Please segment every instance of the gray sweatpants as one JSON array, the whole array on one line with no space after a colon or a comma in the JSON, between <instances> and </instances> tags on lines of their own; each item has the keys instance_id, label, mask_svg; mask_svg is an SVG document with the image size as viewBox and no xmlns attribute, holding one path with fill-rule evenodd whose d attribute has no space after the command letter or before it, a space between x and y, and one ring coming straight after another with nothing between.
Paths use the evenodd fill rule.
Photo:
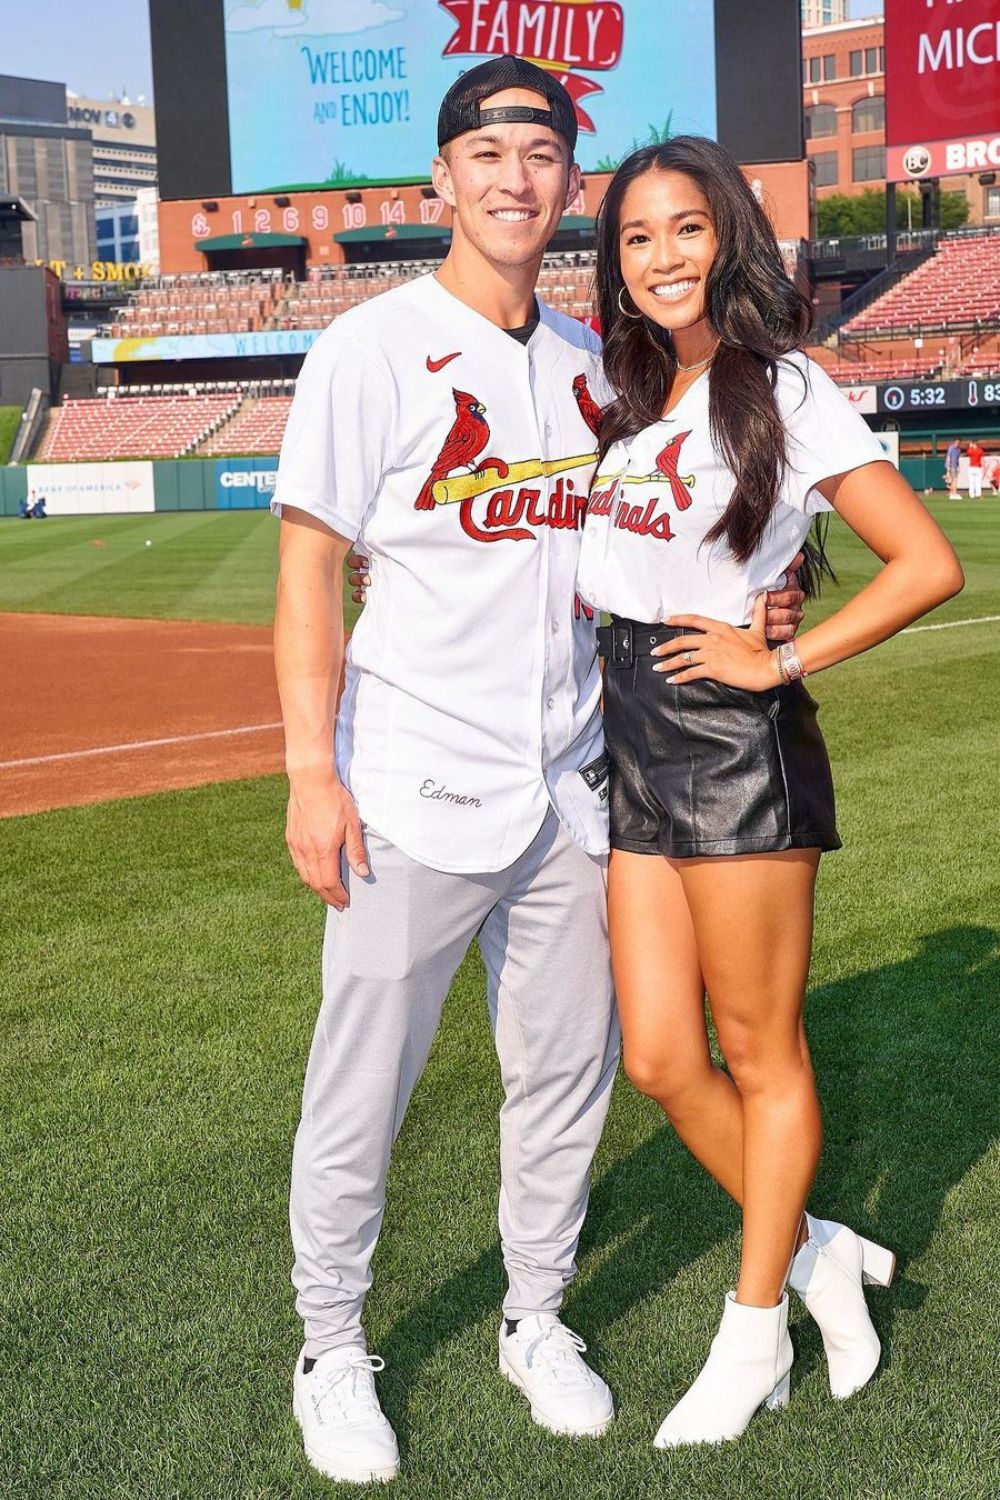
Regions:
<instances>
[{"instance_id":1,"label":"gray sweatpants","mask_svg":"<svg viewBox=\"0 0 1000 1500\"><path fill-rule=\"evenodd\" d=\"M590 1166L605 1120L618 1058L619 1034L613 999L607 933L605 861L584 854L550 812L534 842L510 868L483 875L446 874L420 865L371 831L366 836L370 878L349 877L351 905L342 913L328 909L323 958L323 998L309 1059L292 1169L291 1216L297 1308L306 1323L306 1351L311 1358L336 1345L364 1342L361 1320L372 1258L382 1221L390 1150L428 1055L450 984L472 938L477 935L488 978L488 1003L505 1096L500 1115L501 1160L500 1233L509 1286L503 1309L509 1318L557 1309L575 1270L576 1247L587 1204Z\"/></svg>"}]
</instances>

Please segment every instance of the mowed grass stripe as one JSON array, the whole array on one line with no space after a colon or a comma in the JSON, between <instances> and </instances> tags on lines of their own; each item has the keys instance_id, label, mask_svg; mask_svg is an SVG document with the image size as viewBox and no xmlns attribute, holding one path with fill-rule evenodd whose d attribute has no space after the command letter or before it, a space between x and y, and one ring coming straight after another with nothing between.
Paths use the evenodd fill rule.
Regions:
<instances>
[{"instance_id":1,"label":"mowed grass stripe","mask_svg":"<svg viewBox=\"0 0 1000 1500\"><path fill-rule=\"evenodd\" d=\"M278 527L267 512L174 512L125 517L55 517L42 524L0 520L0 609L221 621L269 624L273 616ZM934 612L931 621L957 620L970 613L967 600L975 596L979 614L1000 613L1000 571L997 567L1000 502L952 502L935 495L930 505L957 547L967 572L968 592ZM835 516L830 526L829 549L838 574L838 585L828 585L821 600L810 607L810 619L820 619L873 575L877 563ZM345 587L345 614L349 628L359 614Z\"/></svg>"}]
</instances>

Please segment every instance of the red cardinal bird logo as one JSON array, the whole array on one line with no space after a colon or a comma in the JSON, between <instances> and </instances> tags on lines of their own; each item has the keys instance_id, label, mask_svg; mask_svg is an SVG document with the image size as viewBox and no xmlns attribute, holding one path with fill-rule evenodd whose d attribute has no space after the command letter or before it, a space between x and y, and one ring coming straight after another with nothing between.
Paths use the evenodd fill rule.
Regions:
<instances>
[{"instance_id":1,"label":"red cardinal bird logo","mask_svg":"<svg viewBox=\"0 0 1000 1500\"><path fill-rule=\"evenodd\" d=\"M507 477L508 465L501 459L490 457L475 463L490 439L490 429L485 417L485 406L473 395L453 388L456 412L455 420L415 502L415 508L419 510L434 509L433 487L438 481L446 478L458 468L466 467L472 472L481 473L488 468L496 469L499 480Z\"/></svg>"},{"instance_id":2,"label":"red cardinal bird logo","mask_svg":"<svg viewBox=\"0 0 1000 1500\"><path fill-rule=\"evenodd\" d=\"M593 397L589 390L587 376L581 372L573 379L572 390L582 417L594 436L598 438L602 414L602 410Z\"/></svg>"},{"instance_id":3,"label":"red cardinal bird logo","mask_svg":"<svg viewBox=\"0 0 1000 1500\"><path fill-rule=\"evenodd\" d=\"M690 431L674 435L656 457L656 468L669 482L673 499L681 512L692 505L692 498L688 487L694 485L695 481L694 475L680 477L678 471L681 446L690 435Z\"/></svg>"}]
</instances>

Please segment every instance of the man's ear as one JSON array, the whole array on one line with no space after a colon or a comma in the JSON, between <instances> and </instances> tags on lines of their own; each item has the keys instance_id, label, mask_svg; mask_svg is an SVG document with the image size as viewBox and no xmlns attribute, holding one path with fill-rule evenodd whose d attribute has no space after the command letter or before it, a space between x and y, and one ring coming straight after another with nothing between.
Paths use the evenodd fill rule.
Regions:
<instances>
[{"instance_id":1,"label":"man's ear","mask_svg":"<svg viewBox=\"0 0 1000 1500\"><path fill-rule=\"evenodd\" d=\"M578 163L574 160L570 165L566 199L566 207L576 198L580 190L581 184L581 171Z\"/></svg>"},{"instance_id":2,"label":"man's ear","mask_svg":"<svg viewBox=\"0 0 1000 1500\"><path fill-rule=\"evenodd\" d=\"M456 208L456 199L451 177L449 163L443 155L439 154L432 161L432 183L439 198L452 208Z\"/></svg>"}]
</instances>

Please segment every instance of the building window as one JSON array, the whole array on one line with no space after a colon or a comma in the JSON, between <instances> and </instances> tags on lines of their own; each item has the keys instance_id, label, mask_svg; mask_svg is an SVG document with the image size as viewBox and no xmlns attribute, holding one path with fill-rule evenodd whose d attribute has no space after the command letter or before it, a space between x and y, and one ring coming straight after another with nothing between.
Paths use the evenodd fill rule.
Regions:
<instances>
[{"instance_id":1,"label":"building window","mask_svg":"<svg viewBox=\"0 0 1000 1500\"><path fill-rule=\"evenodd\" d=\"M850 51L849 64L849 73L851 78L863 76L863 54L861 50Z\"/></svg>"},{"instance_id":2,"label":"building window","mask_svg":"<svg viewBox=\"0 0 1000 1500\"><path fill-rule=\"evenodd\" d=\"M989 218L1000 218L1000 186L990 186L986 188L985 194L984 217Z\"/></svg>"},{"instance_id":3,"label":"building window","mask_svg":"<svg viewBox=\"0 0 1000 1500\"><path fill-rule=\"evenodd\" d=\"M815 184L817 188L833 186L838 183L838 156L836 151L830 152L820 152L809 157L815 166Z\"/></svg>"},{"instance_id":4,"label":"building window","mask_svg":"<svg viewBox=\"0 0 1000 1500\"><path fill-rule=\"evenodd\" d=\"M812 139L835 136L837 132L837 118L835 106L828 104L819 104L806 109L805 114L805 139Z\"/></svg>"},{"instance_id":5,"label":"building window","mask_svg":"<svg viewBox=\"0 0 1000 1500\"><path fill-rule=\"evenodd\" d=\"M869 75L878 71L878 49L874 47L866 49L865 55L866 71Z\"/></svg>"},{"instance_id":6,"label":"building window","mask_svg":"<svg viewBox=\"0 0 1000 1500\"><path fill-rule=\"evenodd\" d=\"M808 60L808 79L811 84L815 84L821 81L821 66L819 57L813 57Z\"/></svg>"},{"instance_id":7,"label":"building window","mask_svg":"<svg viewBox=\"0 0 1000 1500\"><path fill-rule=\"evenodd\" d=\"M853 132L883 131L885 127L885 105L884 96L877 95L864 98L855 103L852 110L852 128Z\"/></svg>"},{"instance_id":8,"label":"building window","mask_svg":"<svg viewBox=\"0 0 1000 1500\"><path fill-rule=\"evenodd\" d=\"M823 81L833 81L836 77L836 60L835 55L830 54L823 56L822 63Z\"/></svg>"},{"instance_id":9,"label":"building window","mask_svg":"<svg viewBox=\"0 0 1000 1500\"><path fill-rule=\"evenodd\" d=\"M877 181L885 178L885 146L880 145L853 148L853 182Z\"/></svg>"},{"instance_id":10,"label":"building window","mask_svg":"<svg viewBox=\"0 0 1000 1500\"><path fill-rule=\"evenodd\" d=\"M885 51L884 47L879 47L878 51L879 59L879 72L885 72Z\"/></svg>"}]
</instances>

